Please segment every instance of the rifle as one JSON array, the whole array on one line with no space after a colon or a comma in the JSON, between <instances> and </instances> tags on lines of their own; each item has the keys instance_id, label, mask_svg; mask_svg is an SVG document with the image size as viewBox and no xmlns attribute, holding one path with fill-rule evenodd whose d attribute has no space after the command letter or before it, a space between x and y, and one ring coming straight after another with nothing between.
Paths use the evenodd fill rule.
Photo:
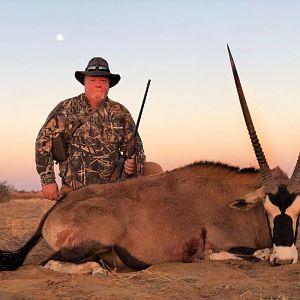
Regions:
<instances>
[{"instance_id":1,"label":"rifle","mask_svg":"<svg viewBox=\"0 0 300 300\"><path fill-rule=\"evenodd\" d=\"M128 176L124 171L124 164L127 157L128 157L131 158L135 152L137 135L138 133L138 129L140 122L140 121L147 95L151 80L149 79L147 83L147 84L145 92L140 110L135 128L135 131L129 147L128 154L127 156L125 154L121 153L117 169L117 176L116 180L124 179L128 178Z\"/></svg>"}]
</instances>

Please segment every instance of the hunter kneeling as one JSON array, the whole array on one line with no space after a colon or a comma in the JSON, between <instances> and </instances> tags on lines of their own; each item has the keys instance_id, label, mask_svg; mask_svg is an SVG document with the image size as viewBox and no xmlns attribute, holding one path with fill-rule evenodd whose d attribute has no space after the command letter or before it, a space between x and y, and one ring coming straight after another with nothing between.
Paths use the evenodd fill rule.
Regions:
<instances>
[{"instance_id":1,"label":"hunter kneeling","mask_svg":"<svg viewBox=\"0 0 300 300\"><path fill-rule=\"evenodd\" d=\"M52 110L45 123L40 130L36 140L36 167L41 179L42 189L44 197L51 200L57 200L63 194L86 185L98 183L105 183L123 178L153 175L163 172L161 166L153 162L145 162L143 145L136 126L130 113L123 105L108 98L109 89L117 84L120 79L120 74L111 74L107 61L100 57L96 57L90 60L85 71L75 71L75 77L84 87L84 93L61 102ZM62 186L60 192L56 182L54 168L54 161L59 162L59 175L62 179ZM150 82L149 80L143 101L143 105L146 97Z\"/></svg>"}]
</instances>

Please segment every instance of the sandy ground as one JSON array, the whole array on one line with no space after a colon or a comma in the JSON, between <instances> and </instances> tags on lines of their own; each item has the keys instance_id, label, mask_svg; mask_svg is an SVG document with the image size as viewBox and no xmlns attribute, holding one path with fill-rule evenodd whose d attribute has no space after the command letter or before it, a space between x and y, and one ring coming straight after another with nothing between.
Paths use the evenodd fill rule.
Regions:
<instances>
[{"instance_id":1,"label":"sandy ground","mask_svg":"<svg viewBox=\"0 0 300 300\"><path fill-rule=\"evenodd\" d=\"M77 275L63 274L38 267L37 264L49 256L52 252L44 242L40 242L32 251L26 261L24 266L13 272L0 272L0 299L134 299L300 299L300 264L272 267L266 261L255 264L243 261L226 261L220 262L202 261L198 263L170 263L153 266L144 271L132 272L111 273L107 276L103 275ZM53 204L49 201L40 199L17 199L9 202L0 204L0 249L11 250L15 249L31 236L44 212ZM298 250L300 247L300 242L298 242Z\"/></svg>"}]
</instances>

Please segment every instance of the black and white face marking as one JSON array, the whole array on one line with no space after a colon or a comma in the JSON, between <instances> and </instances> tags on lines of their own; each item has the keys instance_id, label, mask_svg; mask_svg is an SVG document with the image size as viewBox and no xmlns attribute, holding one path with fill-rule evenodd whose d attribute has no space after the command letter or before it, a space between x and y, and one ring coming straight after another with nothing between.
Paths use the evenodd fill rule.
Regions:
<instances>
[{"instance_id":1,"label":"black and white face marking","mask_svg":"<svg viewBox=\"0 0 300 300\"><path fill-rule=\"evenodd\" d=\"M272 194L268 193L265 197L263 204L269 221L273 244L273 252L270 259L271 262L278 263L285 261L291 261L296 264L298 257L298 253L295 244L297 236L297 231L299 223L300 205L300 196L294 193L290 193L285 185L280 185L276 194Z\"/></svg>"}]
</instances>

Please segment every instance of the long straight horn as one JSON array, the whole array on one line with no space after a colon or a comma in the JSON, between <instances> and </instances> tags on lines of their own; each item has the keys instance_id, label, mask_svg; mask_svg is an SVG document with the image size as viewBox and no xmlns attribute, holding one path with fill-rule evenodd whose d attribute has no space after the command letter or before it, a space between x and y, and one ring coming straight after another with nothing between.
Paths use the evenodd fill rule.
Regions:
<instances>
[{"instance_id":1,"label":"long straight horn","mask_svg":"<svg viewBox=\"0 0 300 300\"><path fill-rule=\"evenodd\" d=\"M287 188L289 192L299 193L300 191L300 153L299 153L297 162L294 170L290 180Z\"/></svg>"},{"instance_id":2,"label":"long straight horn","mask_svg":"<svg viewBox=\"0 0 300 300\"><path fill-rule=\"evenodd\" d=\"M233 74L238 94L245 121L252 144L260 169L262 175L263 183L265 187L266 192L276 193L277 189L277 186L273 177L270 169L261 146L256 133L246 101L243 91L235 64L228 45L227 46Z\"/></svg>"}]
</instances>

